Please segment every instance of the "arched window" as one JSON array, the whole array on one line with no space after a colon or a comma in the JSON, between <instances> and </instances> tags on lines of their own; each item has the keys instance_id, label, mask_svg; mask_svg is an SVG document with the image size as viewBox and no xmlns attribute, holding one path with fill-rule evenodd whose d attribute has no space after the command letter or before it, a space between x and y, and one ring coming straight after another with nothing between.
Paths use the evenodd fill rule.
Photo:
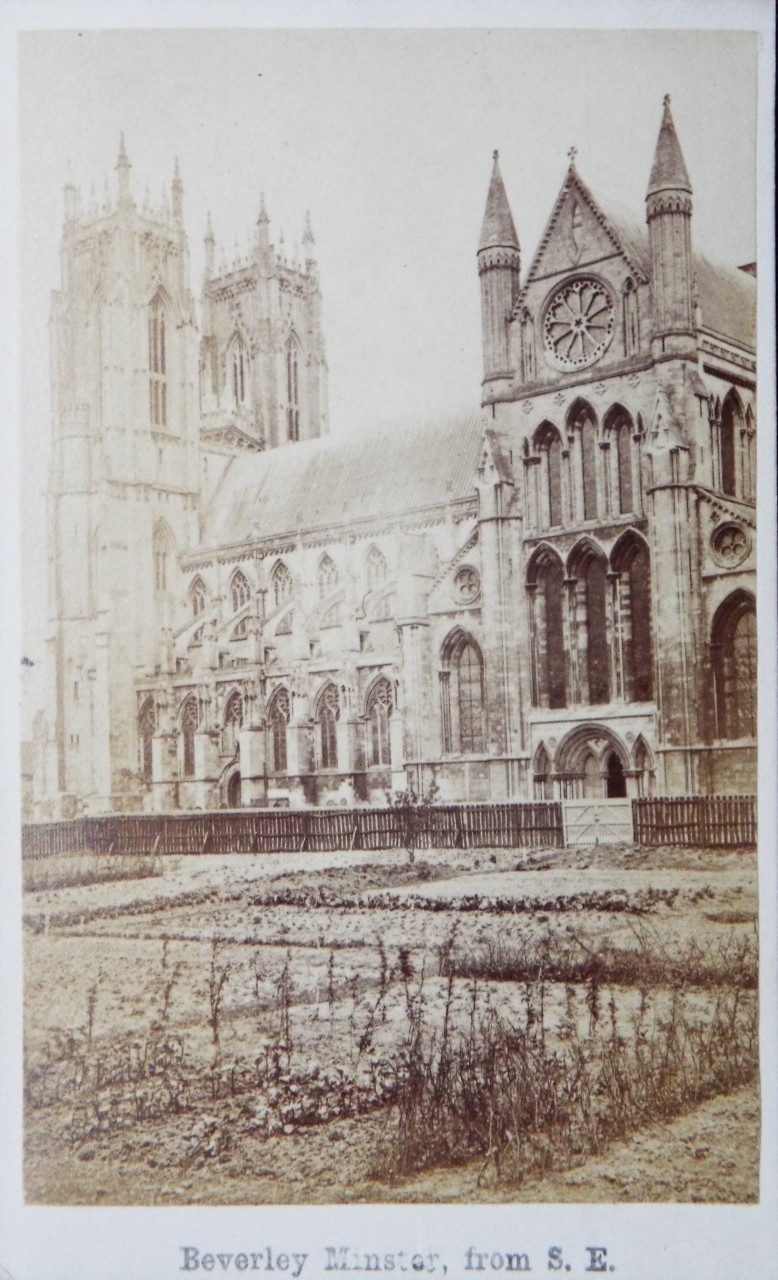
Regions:
<instances>
[{"instance_id":1,"label":"arched window","mask_svg":"<svg viewBox=\"0 0 778 1280\"><path fill-rule=\"evenodd\" d=\"M540 801L553 800L553 783L550 776L551 770L551 762L545 747L541 744L536 754L533 771L534 779L534 799Z\"/></svg>"},{"instance_id":2,"label":"arched window","mask_svg":"<svg viewBox=\"0 0 778 1280\"><path fill-rule=\"evenodd\" d=\"M756 495L756 439L755 420L752 406L750 405L746 409L745 422L745 433L743 471L744 475L743 488L743 495L745 499L751 502L755 501Z\"/></svg>"},{"instance_id":3,"label":"arched window","mask_svg":"<svg viewBox=\"0 0 778 1280\"><path fill-rule=\"evenodd\" d=\"M236 624L231 632L230 639L236 641L247 638L248 634L249 620L248 616L243 616Z\"/></svg>"},{"instance_id":4,"label":"arched window","mask_svg":"<svg viewBox=\"0 0 778 1280\"><path fill-rule=\"evenodd\" d=\"M299 348L296 340L292 335L287 342L285 355L286 363L287 407L286 413L287 419L287 439L293 442L299 440L299 424L300 414L299 391Z\"/></svg>"},{"instance_id":5,"label":"arched window","mask_svg":"<svg viewBox=\"0 0 778 1280\"><path fill-rule=\"evenodd\" d=\"M535 437L535 443L541 458L541 500L540 523L548 527L555 527L564 524L562 488L562 455L563 449L561 437L557 429L551 423L541 425Z\"/></svg>"},{"instance_id":6,"label":"arched window","mask_svg":"<svg viewBox=\"0 0 778 1280\"><path fill-rule=\"evenodd\" d=\"M244 711L242 694L236 689L230 696L225 707L223 734L223 751L231 755L233 754L238 743L238 736L242 727Z\"/></svg>"},{"instance_id":7,"label":"arched window","mask_svg":"<svg viewBox=\"0 0 778 1280\"><path fill-rule=\"evenodd\" d=\"M378 589L386 583L388 574L387 560L377 546L371 546L366 559L366 576L368 593Z\"/></svg>"},{"instance_id":8,"label":"arched window","mask_svg":"<svg viewBox=\"0 0 778 1280\"><path fill-rule=\"evenodd\" d=\"M153 698L146 698L141 707L138 719L138 731L140 750L140 766L142 779L146 782L152 782L153 772L152 739L156 729L156 716Z\"/></svg>"},{"instance_id":9,"label":"arched window","mask_svg":"<svg viewBox=\"0 0 778 1280\"><path fill-rule=\"evenodd\" d=\"M620 406L616 406L605 419L605 431L610 444L610 451L614 455L610 471L612 496L611 509L618 514L632 513L635 509L632 464L634 427L631 418Z\"/></svg>"},{"instance_id":10,"label":"arched window","mask_svg":"<svg viewBox=\"0 0 778 1280\"><path fill-rule=\"evenodd\" d=\"M530 597L531 651L533 702L535 706L555 708L567 706L566 661L564 630L564 569L558 557L546 551L530 565L527 584Z\"/></svg>"},{"instance_id":11,"label":"arched window","mask_svg":"<svg viewBox=\"0 0 778 1280\"><path fill-rule=\"evenodd\" d=\"M152 426L165 426L167 421L166 335L166 322L165 309L161 298L158 293L150 304L148 318L149 364L150 421Z\"/></svg>"},{"instance_id":12,"label":"arched window","mask_svg":"<svg viewBox=\"0 0 778 1280\"><path fill-rule=\"evenodd\" d=\"M520 324L521 359L521 380L524 384L534 380L536 376L535 343L535 331L532 316L528 309L524 308L521 313Z\"/></svg>"},{"instance_id":13,"label":"arched window","mask_svg":"<svg viewBox=\"0 0 778 1280\"><path fill-rule=\"evenodd\" d=\"M318 700L316 715L318 742L319 765L321 769L338 769L337 731L337 722L339 718L340 710L338 689L334 683L329 683L323 690Z\"/></svg>"},{"instance_id":14,"label":"arched window","mask_svg":"<svg viewBox=\"0 0 778 1280\"><path fill-rule=\"evenodd\" d=\"M717 735L721 739L735 739L755 736L757 719L757 658L755 606L752 597L742 591L734 593L718 610L713 623L712 644Z\"/></svg>"},{"instance_id":15,"label":"arched window","mask_svg":"<svg viewBox=\"0 0 778 1280\"><path fill-rule=\"evenodd\" d=\"M597 444L595 424L591 417L586 416L581 426L581 445L583 492L583 514L585 520L596 518L598 513L597 490Z\"/></svg>"},{"instance_id":16,"label":"arched window","mask_svg":"<svg viewBox=\"0 0 778 1280\"><path fill-rule=\"evenodd\" d=\"M571 575L576 579L575 592L575 625L577 656L579 701L585 704L599 704L610 702L610 657L607 627L607 576L605 559L591 549L586 549L577 560Z\"/></svg>"},{"instance_id":17,"label":"arched window","mask_svg":"<svg viewBox=\"0 0 778 1280\"><path fill-rule=\"evenodd\" d=\"M471 754L483 752L485 748L483 666L480 649L472 638L458 631L444 646L443 655L444 669L440 672L443 743L445 751L460 754Z\"/></svg>"},{"instance_id":18,"label":"arched window","mask_svg":"<svg viewBox=\"0 0 778 1280\"><path fill-rule=\"evenodd\" d=\"M319 600L323 601L336 590L339 582L339 574L335 564L329 555L325 554L319 562L317 579Z\"/></svg>"},{"instance_id":19,"label":"arched window","mask_svg":"<svg viewBox=\"0 0 778 1280\"><path fill-rule=\"evenodd\" d=\"M643 541L631 535L625 535L614 551L612 558L613 570L618 574L617 591L619 635L623 695L626 701L650 701L653 696L653 663L650 561L648 549Z\"/></svg>"},{"instance_id":20,"label":"arched window","mask_svg":"<svg viewBox=\"0 0 778 1280\"><path fill-rule=\"evenodd\" d=\"M193 616L196 617L203 613L206 607L207 595L205 584L201 578L197 577L192 583L189 590L189 595Z\"/></svg>"},{"instance_id":21,"label":"arched window","mask_svg":"<svg viewBox=\"0 0 778 1280\"><path fill-rule=\"evenodd\" d=\"M181 755L182 777L187 778L193 777L195 772L195 734L197 730L199 721L197 700L194 695L190 695L185 701L182 708L180 718L181 738L182 742Z\"/></svg>"},{"instance_id":22,"label":"arched window","mask_svg":"<svg viewBox=\"0 0 778 1280\"><path fill-rule=\"evenodd\" d=\"M742 413L740 400L736 392L730 391L723 402L719 429L721 490L725 495L737 496L737 465L736 460L740 430L742 423Z\"/></svg>"},{"instance_id":23,"label":"arched window","mask_svg":"<svg viewBox=\"0 0 778 1280\"><path fill-rule=\"evenodd\" d=\"M249 583L244 573L240 570L236 570L232 577L230 585L230 594L232 611L236 612L245 606L249 601L251 592Z\"/></svg>"},{"instance_id":24,"label":"arched window","mask_svg":"<svg viewBox=\"0 0 778 1280\"><path fill-rule=\"evenodd\" d=\"M391 764L390 719L392 712L392 689L388 679L382 677L371 686L366 706L368 733L368 747L367 756L369 764L375 766Z\"/></svg>"},{"instance_id":25,"label":"arched window","mask_svg":"<svg viewBox=\"0 0 778 1280\"><path fill-rule=\"evenodd\" d=\"M238 407L248 402L249 394L248 365L248 355L244 343L240 338L236 337L232 345L232 389L234 402Z\"/></svg>"},{"instance_id":26,"label":"arched window","mask_svg":"<svg viewBox=\"0 0 778 1280\"><path fill-rule=\"evenodd\" d=\"M154 530L153 537L153 545L154 589L159 594L164 593L168 590L169 578L170 539L164 525L157 525Z\"/></svg>"},{"instance_id":27,"label":"arched window","mask_svg":"<svg viewBox=\"0 0 778 1280\"><path fill-rule=\"evenodd\" d=\"M293 576L284 562L278 561L273 569L271 577L271 586L274 602L277 608L291 598L293 591Z\"/></svg>"},{"instance_id":28,"label":"arched window","mask_svg":"<svg viewBox=\"0 0 778 1280\"><path fill-rule=\"evenodd\" d=\"M595 519L598 515L598 504L597 459L598 450L597 429L593 412L587 403L578 401L572 408L568 417L568 424L571 425L577 436L580 462L580 475L582 490L579 501L579 507L585 520Z\"/></svg>"},{"instance_id":29,"label":"arched window","mask_svg":"<svg viewBox=\"0 0 778 1280\"><path fill-rule=\"evenodd\" d=\"M285 687L279 687L274 693L269 706L267 719L269 742L269 755L272 762L272 767L274 774L287 773L287 729L290 717L289 694Z\"/></svg>"},{"instance_id":30,"label":"arched window","mask_svg":"<svg viewBox=\"0 0 778 1280\"><path fill-rule=\"evenodd\" d=\"M624 352L627 357L633 355L639 350L639 324L637 298L637 290L634 281L630 278L626 278L623 288L623 334Z\"/></svg>"}]
</instances>

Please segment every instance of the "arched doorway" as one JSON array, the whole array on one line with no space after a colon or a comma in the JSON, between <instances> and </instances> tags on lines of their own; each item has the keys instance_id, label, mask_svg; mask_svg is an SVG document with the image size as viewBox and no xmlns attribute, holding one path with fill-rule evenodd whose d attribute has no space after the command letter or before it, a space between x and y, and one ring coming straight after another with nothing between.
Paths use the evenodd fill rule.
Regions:
<instances>
[{"instance_id":1,"label":"arched doorway","mask_svg":"<svg viewBox=\"0 0 778 1280\"><path fill-rule=\"evenodd\" d=\"M227 804L229 808L237 808L241 806L241 775L238 769L230 777L227 788Z\"/></svg>"},{"instance_id":2,"label":"arched doorway","mask_svg":"<svg viewBox=\"0 0 778 1280\"><path fill-rule=\"evenodd\" d=\"M612 750L607 758L606 767L606 796L610 799L622 798L626 797L626 779L622 763L617 754Z\"/></svg>"}]
</instances>

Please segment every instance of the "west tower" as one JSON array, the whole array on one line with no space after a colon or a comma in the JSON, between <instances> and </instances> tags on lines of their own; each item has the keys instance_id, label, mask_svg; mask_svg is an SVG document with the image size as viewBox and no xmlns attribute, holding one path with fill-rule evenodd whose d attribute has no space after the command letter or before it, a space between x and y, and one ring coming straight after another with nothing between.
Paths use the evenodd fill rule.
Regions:
<instances>
[{"instance_id":1,"label":"west tower","mask_svg":"<svg viewBox=\"0 0 778 1280\"><path fill-rule=\"evenodd\" d=\"M122 136L116 165L117 197L83 203L73 183L66 185L61 257L61 288L53 294L51 312L53 431L48 507L50 706L57 708L49 738L49 772L64 813L75 808L77 797L89 807L120 808L136 804L141 766L137 746L135 681L138 671L164 667L176 604L177 554L195 539L199 475L196 403L197 345L193 302L188 283L188 249L183 223L183 190L178 167L159 204L137 203L131 189L129 160Z\"/></svg>"}]
</instances>

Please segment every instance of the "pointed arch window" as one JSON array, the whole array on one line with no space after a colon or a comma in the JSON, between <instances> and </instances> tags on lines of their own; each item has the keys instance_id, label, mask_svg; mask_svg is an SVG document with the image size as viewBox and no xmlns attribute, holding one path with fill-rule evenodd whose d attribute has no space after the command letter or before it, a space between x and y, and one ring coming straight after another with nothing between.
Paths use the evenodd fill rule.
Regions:
<instances>
[{"instance_id":1,"label":"pointed arch window","mask_svg":"<svg viewBox=\"0 0 778 1280\"><path fill-rule=\"evenodd\" d=\"M521 313L520 322L521 366L522 382L527 383L531 382L536 378L535 330L533 318L529 310L525 307Z\"/></svg>"},{"instance_id":2,"label":"pointed arch window","mask_svg":"<svg viewBox=\"0 0 778 1280\"><path fill-rule=\"evenodd\" d=\"M205 584L201 578L197 577L192 583L189 590L189 597L193 616L197 617L205 611L207 599L207 594Z\"/></svg>"},{"instance_id":3,"label":"pointed arch window","mask_svg":"<svg viewBox=\"0 0 778 1280\"><path fill-rule=\"evenodd\" d=\"M167 422L166 317L164 304L158 293L149 305L148 322L150 419L152 426L165 426Z\"/></svg>"},{"instance_id":4,"label":"pointed arch window","mask_svg":"<svg viewBox=\"0 0 778 1280\"><path fill-rule=\"evenodd\" d=\"M273 772L277 774L286 773L288 768L287 743L287 734L290 717L290 709L289 696L287 689L282 686L275 691L269 704L267 720L268 730L268 752L272 765Z\"/></svg>"},{"instance_id":5,"label":"pointed arch window","mask_svg":"<svg viewBox=\"0 0 778 1280\"><path fill-rule=\"evenodd\" d=\"M541 457L542 494L541 501L541 522L547 527L554 527L562 525L564 521L563 510L562 467L563 463L563 446L559 431L550 423L541 427L536 435L536 445Z\"/></svg>"},{"instance_id":6,"label":"pointed arch window","mask_svg":"<svg viewBox=\"0 0 778 1280\"><path fill-rule=\"evenodd\" d=\"M722 403L719 431L721 491L728 496L737 496L738 489L737 478L737 457L738 443L742 421L742 416L739 398L734 391L730 391Z\"/></svg>"},{"instance_id":7,"label":"pointed arch window","mask_svg":"<svg viewBox=\"0 0 778 1280\"><path fill-rule=\"evenodd\" d=\"M633 484L633 444L634 428L629 413L616 406L605 419L605 433L613 456L610 470L611 508L616 514L631 514L635 509L635 504Z\"/></svg>"},{"instance_id":8,"label":"pointed arch window","mask_svg":"<svg viewBox=\"0 0 778 1280\"><path fill-rule=\"evenodd\" d=\"M317 579L319 600L323 601L335 591L339 583L339 572L334 562L329 555L325 554L319 562Z\"/></svg>"},{"instance_id":9,"label":"pointed arch window","mask_svg":"<svg viewBox=\"0 0 778 1280\"><path fill-rule=\"evenodd\" d=\"M602 704L610 701L610 655L607 620L607 576L605 558L591 551L580 556L574 575L576 580L574 599L579 701L588 704Z\"/></svg>"},{"instance_id":10,"label":"pointed arch window","mask_svg":"<svg viewBox=\"0 0 778 1280\"><path fill-rule=\"evenodd\" d=\"M627 357L632 356L638 352L640 341L637 290L634 280L628 276L623 287L623 334L624 352Z\"/></svg>"},{"instance_id":11,"label":"pointed arch window","mask_svg":"<svg viewBox=\"0 0 778 1280\"><path fill-rule=\"evenodd\" d=\"M232 385L233 399L236 406L241 406L247 403L249 398L249 377L248 354L244 343L240 337L236 337L232 345Z\"/></svg>"},{"instance_id":12,"label":"pointed arch window","mask_svg":"<svg viewBox=\"0 0 778 1280\"><path fill-rule=\"evenodd\" d=\"M151 782L153 775L153 737L156 730L156 715L153 699L149 697L143 702L138 719L138 732L140 751L140 766L141 776L144 782Z\"/></svg>"},{"instance_id":13,"label":"pointed arch window","mask_svg":"<svg viewBox=\"0 0 778 1280\"><path fill-rule=\"evenodd\" d=\"M566 662L564 631L564 568L556 555L546 553L531 567L527 584L530 597L532 684L533 704L540 707L559 708L567 705Z\"/></svg>"},{"instance_id":14,"label":"pointed arch window","mask_svg":"<svg viewBox=\"0 0 778 1280\"><path fill-rule=\"evenodd\" d=\"M316 715L319 765L322 770L337 769L338 765L337 725L340 715L340 709L338 689L334 683L329 683L323 690L318 701Z\"/></svg>"},{"instance_id":15,"label":"pointed arch window","mask_svg":"<svg viewBox=\"0 0 778 1280\"><path fill-rule=\"evenodd\" d=\"M366 707L368 734L368 749L367 756L370 765L375 766L389 765L391 762L390 721L393 701L391 684L385 677L381 677L373 686L369 694Z\"/></svg>"},{"instance_id":16,"label":"pointed arch window","mask_svg":"<svg viewBox=\"0 0 778 1280\"><path fill-rule=\"evenodd\" d=\"M181 761L182 775L185 779L194 777L195 771L195 735L197 731L199 721L197 700L194 695L190 695L185 701L182 708L180 720L181 734Z\"/></svg>"},{"instance_id":17,"label":"pointed arch window","mask_svg":"<svg viewBox=\"0 0 778 1280\"><path fill-rule=\"evenodd\" d=\"M299 346L294 336L291 336L286 345L285 358L286 370L287 408L287 437L290 442L297 442L300 437L299 364Z\"/></svg>"},{"instance_id":18,"label":"pointed arch window","mask_svg":"<svg viewBox=\"0 0 778 1280\"><path fill-rule=\"evenodd\" d=\"M276 608L280 607L291 598L293 591L293 579L290 571L284 562L280 561L275 564L271 577L271 587Z\"/></svg>"},{"instance_id":19,"label":"pointed arch window","mask_svg":"<svg viewBox=\"0 0 778 1280\"><path fill-rule=\"evenodd\" d=\"M153 538L154 589L159 594L164 593L168 590L169 572L169 560L170 548L169 539L164 528L158 526L154 531Z\"/></svg>"},{"instance_id":20,"label":"pointed arch window","mask_svg":"<svg viewBox=\"0 0 778 1280\"><path fill-rule=\"evenodd\" d=\"M243 696L236 690L230 695L225 708L223 730L223 739L222 746L224 752L233 755L238 744L240 731L243 725L244 711Z\"/></svg>"},{"instance_id":21,"label":"pointed arch window","mask_svg":"<svg viewBox=\"0 0 778 1280\"><path fill-rule=\"evenodd\" d=\"M595 424L592 418L587 415L581 424L580 431L582 473L583 493L583 520L595 519L598 514L597 483L597 436Z\"/></svg>"},{"instance_id":22,"label":"pointed arch window","mask_svg":"<svg viewBox=\"0 0 778 1280\"><path fill-rule=\"evenodd\" d=\"M440 674L443 739L444 751L459 754L474 754L483 752L485 747L483 665L481 651L473 639L460 632L443 649L444 667Z\"/></svg>"},{"instance_id":23,"label":"pointed arch window","mask_svg":"<svg viewBox=\"0 0 778 1280\"><path fill-rule=\"evenodd\" d=\"M366 576L368 592L376 591L386 583L388 575L388 564L383 554L377 546L372 546L368 552L366 564Z\"/></svg>"},{"instance_id":24,"label":"pointed arch window","mask_svg":"<svg viewBox=\"0 0 778 1280\"><path fill-rule=\"evenodd\" d=\"M738 592L720 607L714 619L712 645L717 734L720 739L750 738L756 736L757 714L757 666L756 617L753 599L746 592Z\"/></svg>"},{"instance_id":25,"label":"pointed arch window","mask_svg":"<svg viewBox=\"0 0 778 1280\"><path fill-rule=\"evenodd\" d=\"M616 596L618 608L619 646L623 695L626 701L650 701L653 697L653 662L650 557L645 542L630 536L627 541L620 544L614 553L612 563L617 576Z\"/></svg>"},{"instance_id":26,"label":"pointed arch window","mask_svg":"<svg viewBox=\"0 0 778 1280\"><path fill-rule=\"evenodd\" d=\"M233 575L230 584L230 595L232 611L237 612L248 603L251 595L250 585L246 576L239 568Z\"/></svg>"}]
</instances>

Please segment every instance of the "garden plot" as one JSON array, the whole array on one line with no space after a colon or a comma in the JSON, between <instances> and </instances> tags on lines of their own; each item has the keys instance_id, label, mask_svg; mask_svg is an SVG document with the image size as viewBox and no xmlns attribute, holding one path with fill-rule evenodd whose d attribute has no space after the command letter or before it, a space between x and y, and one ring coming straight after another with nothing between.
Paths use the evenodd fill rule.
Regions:
<instances>
[{"instance_id":1,"label":"garden plot","mask_svg":"<svg viewBox=\"0 0 778 1280\"><path fill-rule=\"evenodd\" d=\"M26 1192L31 1200L87 1203L242 1202L414 1199L434 1198L429 1181L438 1178L441 1199L472 1198L473 1169L497 1198L519 1197L521 1186L582 1166L566 1198L587 1199L587 1165L656 1119L669 1124L711 1099L753 1086L756 1073L755 859L751 855L659 850L549 851L528 856L505 851L427 851L411 866L403 853L175 859L164 865L161 882L94 884L26 895ZM674 1192L684 1198L727 1198L726 1188L705 1186ZM756 1196L755 1179L734 1181L742 1198ZM332 1173L332 1143L338 1144L337 1174ZM749 1169L749 1141L739 1143Z\"/></svg>"}]
</instances>

